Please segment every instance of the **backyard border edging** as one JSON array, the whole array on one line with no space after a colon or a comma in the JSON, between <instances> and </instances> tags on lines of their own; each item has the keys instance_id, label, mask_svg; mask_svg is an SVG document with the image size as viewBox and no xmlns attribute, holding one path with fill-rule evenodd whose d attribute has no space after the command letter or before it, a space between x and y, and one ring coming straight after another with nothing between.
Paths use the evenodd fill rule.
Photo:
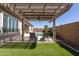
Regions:
<instances>
[{"instance_id":1,"label":"backyard border edging","mask_svg":"<svg viewBox=\"0 0 79 59\"><path fill-rule=\"evenodd\" d=\"M79 54L79 50L76 49L63 42L61 41L60 40L61 43L70 48L76 52L78 52Z\"/></svg>"}]
</instances>

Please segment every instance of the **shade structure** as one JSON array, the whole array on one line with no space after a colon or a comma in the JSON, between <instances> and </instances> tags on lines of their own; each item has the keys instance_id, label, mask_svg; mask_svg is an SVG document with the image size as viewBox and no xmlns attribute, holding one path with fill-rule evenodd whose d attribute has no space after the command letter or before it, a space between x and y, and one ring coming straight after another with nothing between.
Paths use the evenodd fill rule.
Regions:
<instances>
[{"instance_id":1,"label":"shade structure","mask_svg":"<svg viewBox=\"0 0 79 59\"><path fill-rule=\"evenodd\" d=\"M16 13L21 15L28 20L36 20L34 19L43 20L54 20L55 19L70 9L72 5L71 3L9 3L9 6L10 10L14 11Z\"/></svg>"}]
</instances>

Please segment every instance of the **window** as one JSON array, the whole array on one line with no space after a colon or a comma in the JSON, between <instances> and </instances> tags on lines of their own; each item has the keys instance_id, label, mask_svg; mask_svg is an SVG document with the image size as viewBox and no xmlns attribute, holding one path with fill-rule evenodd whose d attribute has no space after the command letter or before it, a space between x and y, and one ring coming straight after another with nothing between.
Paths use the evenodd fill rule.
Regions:
<instances>
[{"instance_id":1,"label":"window","mask_svg":"<svg viewBox=\"0 0 79 59\"><path fill-rule=\"evenodd\" d=\"M5 15L4 14L3 21L3 30L4 34L6 32L16 32L18 28L18 22L16 18L11 16Z\"/></svg>"},{"instance_id":2,"label":"window","mask_svg":"<svg viewBox=\"0 0 79 59\"><path fill-rule=\"evenodd\" d=\"M9 16L5 15L3 17L3 30L4 34L6 32L8 32L8 17Z\"/></svg>"},{"instance_id":3,"label":"window","mask_svg":"<svg viewBox=\"0 0 79 59\"><path fill-rule=\"evenodd\" d=\"M9 16L9 32L11 32L11 18Z\"/></svg>"}]
</instances>

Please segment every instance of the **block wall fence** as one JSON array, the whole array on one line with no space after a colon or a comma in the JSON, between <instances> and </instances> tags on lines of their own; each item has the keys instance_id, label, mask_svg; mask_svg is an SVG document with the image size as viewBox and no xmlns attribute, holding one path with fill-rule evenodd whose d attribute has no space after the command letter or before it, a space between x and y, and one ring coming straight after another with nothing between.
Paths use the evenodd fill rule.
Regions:
<instances>
[{"instance_id":1,"label":"block wall fence","mask_svg":"<svg viewBox=\"0 0 79 59\"><path fill-rule=\"evenodd\" d=\"M56 35L57 39L61 40L68 43L73 45L79 47L79 22L74 22L76 23L72 23L59 26L56 27Z\"/></svg>"}]
</instances>

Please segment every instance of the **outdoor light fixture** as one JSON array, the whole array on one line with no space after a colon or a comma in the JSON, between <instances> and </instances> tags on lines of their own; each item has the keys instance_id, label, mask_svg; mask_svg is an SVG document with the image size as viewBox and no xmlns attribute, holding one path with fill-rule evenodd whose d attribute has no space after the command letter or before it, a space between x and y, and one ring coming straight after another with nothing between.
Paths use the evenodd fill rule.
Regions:
<instances>
[{"instance_id":1,"label":"outdoor light fixture","mask_svg":"<svg viewBox=\"0 0 79 59\"><path fill-rule=\"evenodd\" d=\"M39 15L37 19L38 20L40 20Z\"/></svg>"}]
</instances>

